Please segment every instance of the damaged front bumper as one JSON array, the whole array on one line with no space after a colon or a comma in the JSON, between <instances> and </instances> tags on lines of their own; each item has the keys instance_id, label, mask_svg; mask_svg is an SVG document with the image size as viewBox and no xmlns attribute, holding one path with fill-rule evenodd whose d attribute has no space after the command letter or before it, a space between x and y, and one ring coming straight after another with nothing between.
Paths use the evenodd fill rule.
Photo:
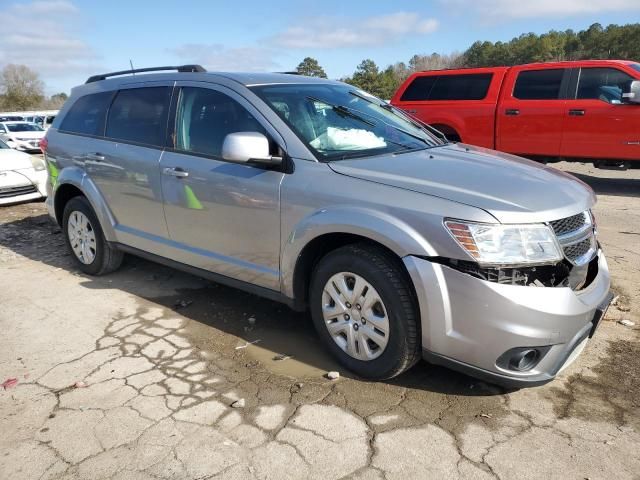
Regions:
<instances>
[{"instance_id":1,"label":"damaged front bumper","mask_svg":"<svg viewBox=\"0 0 640 480\"><path fill-rule=\"evenodd\" d=\"M579 355L611 300L609 271L603 252L598 251L595 263L597 269L587 286L577 291L565 285L553 287L505 284L481 279L443 264L412 256L405 257L404 262L414 283L421 312L423 357L432 363L441 364L488 381L510 387L522 387L540 385L551 380ZM526 369L518 369L517 356L529 351L536 351Z\"/></svg>"}]
</instances>

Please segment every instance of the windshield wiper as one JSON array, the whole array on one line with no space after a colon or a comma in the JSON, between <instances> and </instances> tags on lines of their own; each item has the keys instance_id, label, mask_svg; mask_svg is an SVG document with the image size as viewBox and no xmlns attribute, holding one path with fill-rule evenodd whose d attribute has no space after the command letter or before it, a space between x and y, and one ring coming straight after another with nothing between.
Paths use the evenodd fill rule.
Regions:
<instances>
[{"instance_id":1,"label":"windshield wiper","mask_svg":"<svg viewBox=\"0 0 640 480\"><path fill-rule=\"evenodd\" d=\"M356 113L349 108L342 105L336 105L315 97L307 96L306 98L312 101L321 103L330 107L335 112L340 116L352 118L370 126L375 126L376 123L366 119L360 115Z\"/></svg>"}]
</instances>

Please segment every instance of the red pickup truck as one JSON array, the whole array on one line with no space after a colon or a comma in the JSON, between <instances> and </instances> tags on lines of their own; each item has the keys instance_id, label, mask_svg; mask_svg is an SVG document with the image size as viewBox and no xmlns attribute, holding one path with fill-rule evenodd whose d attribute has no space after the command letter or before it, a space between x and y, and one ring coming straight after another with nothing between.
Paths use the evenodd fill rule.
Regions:
<instances>
[{"instance_id":1,"label":"red pickup truck","mask_svg":"<svg viewBox=\"0 0 640 480\"><path fill-rule=\"evenodd\" d=\"M621 166L628 166L630 161L640 161L640 64L628 61L596 60L590 61L542 63L505 67L481 68L417 72L406 80L392 98L391 103L445 133L450 140L477 145L541 160L567 159L593 162L598 166L615 162Z\"/></svg>"}]
</instances>

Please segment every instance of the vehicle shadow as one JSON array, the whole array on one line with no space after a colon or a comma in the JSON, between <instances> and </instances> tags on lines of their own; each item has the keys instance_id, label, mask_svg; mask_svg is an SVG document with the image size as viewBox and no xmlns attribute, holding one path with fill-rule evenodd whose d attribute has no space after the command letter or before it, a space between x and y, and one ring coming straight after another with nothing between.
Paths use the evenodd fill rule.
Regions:
<instances>
[{"instance_id":1,"label":"vehicle shadow","mask_svg":"<svg viewBox=\"0 0 640 480\"><path fill-rule=\"evenodd\" d=\"M18 255L58 268L62 268L82 278L82 287L98 290L118 289L160 306L173 310L178 314L199 324L237 337L239 345L259 345L261 354L258 359L268 370L302 380L310 374L317 378L327 371L338 370L342 376L354 379L358 378L339 366L320 344L308 313L295 312L283 305L245 292L218 284L128 254L121 268L112 274L101 277L86 276L75 268L59 228L45 215L38 215L0 224L0 245ZM505 390L448 369L422 361L409 371L384 383L401 387L438 393L468 396L488 396L505 394ZM216 348L215 342L202 335L203 329L197 328L198 337L189 339L201 350ZM283 356L297 360L288 371L287 361L279 360Z\"/></svg>"}]
</instances>

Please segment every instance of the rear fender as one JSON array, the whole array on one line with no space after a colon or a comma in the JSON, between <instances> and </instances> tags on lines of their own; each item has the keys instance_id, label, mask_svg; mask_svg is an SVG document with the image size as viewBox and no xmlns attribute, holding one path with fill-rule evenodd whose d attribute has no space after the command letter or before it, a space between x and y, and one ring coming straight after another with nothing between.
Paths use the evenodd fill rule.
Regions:
<instances>
[{"instance_id":1,"label":"rear fender","mask_svg":"<svg viewBox=\"0 0 640 480\"><path fill-rule=\"evenodd\" d=\"M96 185L86 174L80 167L71 166L61 170L58 175L57 181L54 187L53 196L55 205L56 195L64 185L72 185L79 189L88 200L97 216L104 234L106 240L110 242L117 241L114 229L116 222L112 212L108 209L106 201ZM62 219L56 219L60 224Z\"/></svg>"}]
</instances>

